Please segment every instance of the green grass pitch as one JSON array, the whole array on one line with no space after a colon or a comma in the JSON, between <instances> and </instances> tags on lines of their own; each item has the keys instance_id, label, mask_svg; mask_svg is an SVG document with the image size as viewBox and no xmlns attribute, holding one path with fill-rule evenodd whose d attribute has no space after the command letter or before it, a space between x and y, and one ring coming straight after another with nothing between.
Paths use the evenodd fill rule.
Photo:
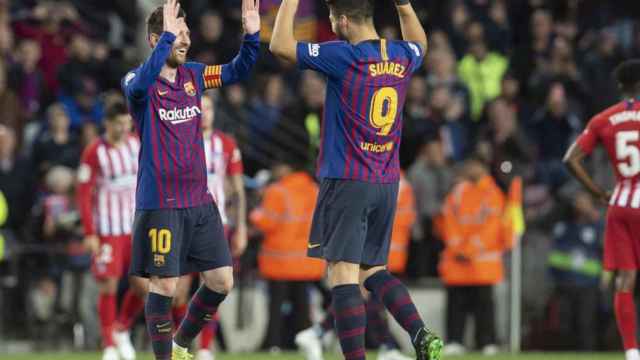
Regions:
<instances>
[{"instance_id":1,"label":"green grass pitch","mask_svg":"<svg viewBox=\"0 0 640 360\"><path fill-rule=\"evenodd\" d=\"M530 353L528 354L512 355L508 354L500 355L493 357L487 357L480 355L472 355L445 357L442 360L532 360L620 360L625 356L621 353L584 353L580 354L572 353ZM101 360L101 353L41 353L43 354L0 355L0 359L8 360ZM281 354L235 354L231 355L223 354L218 354L215 360L304 360L300 354L292 353L283 353ZM138 356L138 360L153 360L151 355ZM339 360L339 356L326 356L325 360ZM369 354L368 359L376 359L375 354Z\"/></svg>"}]
</instances>

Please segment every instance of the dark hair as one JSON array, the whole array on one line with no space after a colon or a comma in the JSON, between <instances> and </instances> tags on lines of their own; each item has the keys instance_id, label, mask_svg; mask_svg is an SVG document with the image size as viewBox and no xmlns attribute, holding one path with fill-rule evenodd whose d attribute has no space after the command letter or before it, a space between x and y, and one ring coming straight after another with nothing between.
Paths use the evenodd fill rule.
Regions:
<instances>
[{"instance_id":1,"label":"dark hair","mask_svg":"<svg viewBox=\"0 0 640 360\"><path fill-rule=\"evenodd\" d=\"M623 92L628 93L632 93L640 91L640 59L631 59L633 60L628 60L620 64L614 71L614 75L617 81L620 85Z\"/></svg>"},{"instance_id":2,"label":"dark hair","mask_svg":"<svg viewBox=\"0 0 640 360\"><path fill-rule=\"evenodd\" d=\"M373 17L374 13L374 0L326 0L326 2L333 11L335 15L339 16L344 15L349 18L359 21L364 21Z\"/></svg>"},{"instance_id":3,"label":"dark hair","mask_svg":"<svg viewBox=\"0 0 640 360\"><path fill-rule=\"evenodd\" d=\"M128 108L124 102L117 100L119 101L115 101L106 108L105 114L105 118L108 122L109 121L115 120L117 116L129 114Z\"/></svg>"},{"instance_id":4,"label":"dark hair","mask_svg":"<svg viewBox=\"0 0 640 360\"><path fill-rule=\"evenodd\" d=\"M146 35L155 34L160 35L163 31L164 28L163 9L164 6L159 6L150 14L147 20L147 30L148 34ZM178 13L178 18L186 18L186 13L183 8L180 8L179 15Z\"/></svg>"}]
</instances>

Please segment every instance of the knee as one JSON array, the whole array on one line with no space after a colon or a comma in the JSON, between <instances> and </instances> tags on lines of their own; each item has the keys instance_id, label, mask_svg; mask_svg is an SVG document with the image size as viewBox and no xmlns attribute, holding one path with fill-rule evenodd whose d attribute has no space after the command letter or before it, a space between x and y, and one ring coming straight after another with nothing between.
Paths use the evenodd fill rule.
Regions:
<instances>
[{"instance_id":1,"label":"knee","mask_svg":"<svg viewBox=\"0 0 640 360\"><path fill-rule=\"evenodd\" d=\"M149 290L149 280L147 279L135 276L131 276L129 280L130 284L130 288L138 297L142 298L146 297L147 294Z\"/></svg>"},{"instance_id":2,"label":"knee","mask_svg":"<svg viewBox=\"0 0 640 360\"><path fill-rule=\"evenodd\" d=\"M338 262L336 263L331 263L329 266L329 278L331 288L338 286L343 285L359 284L359 265L345 262Z\"/></svg>"},{"instance_id":3,"label":"knee","mask_svg":"<svg viewBox=\"0 0 640 360\"><path fill-rule=\"evenodd\" d=\"M106 278L108 279L100 280L98 284L99 292L104 295L115 295L117 292L118 284L118 280L114 278Z\"/></svg>"},{"instance_id":4,"label":"knee","mask_svg":"<svg viewBox=\"0 0 640 360\"><path fill-rule=\"evenodd\" d=\"M165 296L169 297L173 297L176 293L178 278L152 278L150 282L149 291L155 293Z\"/></svg>"},{"instance_id":5,"label":"knee","mask_svg":"<svg viewBox=\"0 0 640 360\"><path fill-rule=\"evenodd\" d=\"M631 292L635 289L636 275L636 270L620 270L616 277L616 291L623 292Z\"/></svg>"},{"instance_id":6,"label":"knee","mask_svg":"<svg viewBox=\"0 0 640 360\"><path fill-rule=\"evenodd\" d=\"M233 272L231 271L221 271L214 274L204 276L204 282L207 287L212 290L218 293L225 294L230 293L234 285Z\"/></svg>"}]
</instances>

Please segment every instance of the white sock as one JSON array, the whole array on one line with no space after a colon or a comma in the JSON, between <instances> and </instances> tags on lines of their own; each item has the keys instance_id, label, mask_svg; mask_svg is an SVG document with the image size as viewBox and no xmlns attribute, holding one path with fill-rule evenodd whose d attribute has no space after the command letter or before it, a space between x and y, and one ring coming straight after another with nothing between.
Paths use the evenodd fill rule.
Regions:
<instances>
[{"instance_id":1,"label":"white sock","mask_svg":"<svg viewBox=\"0 0 640 360\"><path fill-rule=\"evenodd\" d=\"M625 359L628 360L640 360L640 352L637 350L639 349L630 349L625 351Z\"/></svg>"}]
</instances>

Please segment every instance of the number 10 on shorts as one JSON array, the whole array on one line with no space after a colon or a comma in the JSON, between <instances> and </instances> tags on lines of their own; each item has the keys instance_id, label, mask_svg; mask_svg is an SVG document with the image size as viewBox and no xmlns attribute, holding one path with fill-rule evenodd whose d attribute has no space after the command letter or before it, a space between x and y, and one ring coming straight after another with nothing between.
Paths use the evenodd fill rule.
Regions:
<instances>
[{"instance_id":1,"label":"number 10 on shorts","mask_svg":"<svg viewBox=\"0 0 640 360\"><path fill-rule=\"evenodd\" d=\"M151 247L152 253L156 253L165 254L169 253L171 249L171 232L167 229L161 229L153 228L149 230L149 237L151 241Z\"/></svg>"}]
</instances>

